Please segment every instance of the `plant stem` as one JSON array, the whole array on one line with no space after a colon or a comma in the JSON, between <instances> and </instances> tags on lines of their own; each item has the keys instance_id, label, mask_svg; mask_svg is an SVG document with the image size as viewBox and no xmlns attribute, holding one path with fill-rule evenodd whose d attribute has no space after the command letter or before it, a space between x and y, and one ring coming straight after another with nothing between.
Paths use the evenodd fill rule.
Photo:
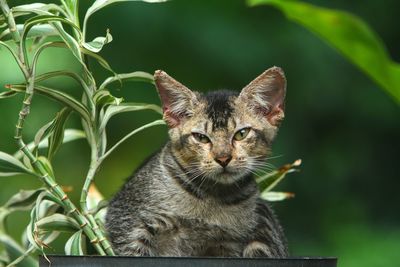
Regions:
<instances>
[{"instance_id":1,"label":"plant stem","mask_svg":"<svg viewBox=\"0 0 400 267\"><path fill-rule=\"evenodd\" d=\"M25 77L27 83L26 88L26 92L24 98L22 107L20 111L16 127L15 139L20 149L27 157L40 175L41 179L53 193L57 197L62 201L65 210L74 217L100 255L104 255L106 254L99 242L101 241L95 233L84 216L79 211L61 188L55 181L54 177L51 177L43 165L27 147L22 138L22 132L24 123L26 118L30 112L30 107L33 96L34 86L34 70L31 72L28 67L24 64L21 64ZM9 8L5 0L0 0L0 6L2 11L7 19L7 21L12 37L17 44L21 41L21 38L15 24L15 21ZM18 49L18 58L23 58L23 54Z\"/></svg>"},{"instance_id":2,"label":"plant stem","mask_svg":"<svg viewBox=\"0 0 400 267\"><path fill-rule=\"evenodd\" d=\"M162 120L157 120L150 123L144 125L134 130L125 136L121 139L108 150L105 154L101 156L99 160L101 162L107 157L120 145L129 138L142 130L152 126L159 125L165 125L165 122Z\"/></svg>"},{"instance_id":3,"label":"plant stem","mask_svg":"<svg viewBox=\"0 0 400 267\"><path fill-rule=\"evenodd\" d=\"M11 35L15 42L20 42L21 38L18 30L17 29L15 21L11 11L6 1L7 0L0 0L0 7L5 16L7 20L7 24L8 24Z\"/></svg>"},{"instance_id":4,"label":"plant stem","mask_svg":"<svg viewBox=\"0 0 400 267\"><path fill-rule=\"evenodd\" d=\"M20 111L16 127L15 138L20 149L28 158L35 169L39 174L41 179L55 196L60 199L63 204L63 208L73 217L74 217L100 255L115 255L108 240L105 237L93 216L87 208L87 199L88 191L98 167L97 142L89 142L92 150L92 161L82 192L81 198L82 214L76 207L61 188L55 181L55 177L50 176L42 162L38 161L36 157L27 147L22 138L22 132L25 120L29 113L34 91L34 85L36 64L35 59L31 70L27 63L27 50L23 49L25 44L21 42L21 37L17 29L14 18L6 0L0 0L0 7L6 18L9 29L13 39L19 46L16 59L25 76L26 84L26 90L22 107ZM91 87L90 88L84 87L86 92L92 113L91 114L93 124L86 127L91 133L87 136L92 140L96 140L94 133L96 116L96 107L93 102L92 95L96 90L95 82L89 70L83 72ZM73 10L63 1L67 11L73 18L73 20L79 28L78 9L78 2L73 2ZM36 61L40 53L35 54Z\"/></svg>"},{"instance_id":5,"label":"plant stem","mask_svg":"<svg viewBox=\"0 0 400 267\"><path fill-rule=\"evenodd\" d=\"M88 223L86 219L79 211L72 202L59 185L55 182L54 177L51 177L42 164L32 153L26 146L22 139L19 137L15 137L20 148L24 154L28 157L32 164L39 173L43 182L47 185L55 196L61 200L64 206L63 208L76 219L82 229L88 237L90 241L93 245L100 255L106 255L103 249L99 243L99 240L93 230Z\"/></svg>"},{"instance_id":6,"label":"plant stem","mask_svg":"<svg viewBox=\"0 0 400 267\"><path fill-rule=\"evenodd\" d=\"M99 156L99 144L103 141L98 135L96 129L96 114L98 113L96 105L93 102L93 95L96 90L96 85L94 80L89 71L89 61L87 55L83 54L83 58L85 63L85 66L88 71L84 71L85 79L89 82L89 86L91 95L88 95L88 101L93 103L92 107L93 109L91 113L92 117L91 119L92 123L91 125L83 126L85 130L91 151L91 161L87 175L81 192L80 201L80 205L83 215L87 218L107 255L115 256L115 254L108 239L104 235L90 211L88 207L87 202L88 194L90 186L93 183L94 177L100 165Z\"/></svg>"},{"instance_id":7,"label":"plant stem","mask_svg":"<svg viewBox=\"0 0 400 267\"><path fill-rule=\"evenodd\" d=\"M29 77L26 91L22 107L19 113L19 118L17 123L16 130L15 138L19 147L23 153L27 156L31 163L39 173L43 182L44 182L53 193L57 197L62 201L64 209L75 218L95 248L101 255L105 255L103 248L99 245L99 240L93 230L90 226L85 218L77 209L59 185L55 181L54 177L51 177L42 164L32 153L25 144L22 139L22 134L23 126L24 122L30 111L30 106L33 95L34 81L34 77Z\"/></svg>"},{"instance_id":8,"label":"plant stem","mask_svg":"<svg viewBox=\"0 0 400 267\"><path fill-rule=\"evenodd\" d=\"M21 37L16 25L12 12L9 7L6 0L0 0L0 7L7 20L7 24L11 35L14 41L15 41L17 45L17 47L21 40ZM23 71L24 73L26 79L28 71L24 68L25 64L25 60L22 54L18 52L18 58L17 62Z\"/></svg>"},{"instance_id":9,"label":"plant stem","mask_svg":"<svg viewBox=\"0 0 400 267\"><path fill-rule=\"evenodd\" d=\"M87 218L100 242L104 250L106 251L107 255L111 255L114 256L115 254L112 249L111 245L102 232L87 205L87 200L88 196L89 188L93 181L95 173L96 173L99 166L97 159L97 154L96 149L92 152L93 160L91 162L88 173L86 177L84 185L82 189L80 201L80 205L83 213L86 218Z\"/></svg>"},{"instance_id":10,"label":"plant stem","mask_svg":"<svg viewBox=\"0 0 400 267\"><path fill-rule=\"evenodd\" d=\"M65 193L59 185L55 182L55 178L50 176L42 164L32 153L26 146L22 139L22 131L25 119L28 115L30 110L30 106L33 95L34 81L34 77L29 77L25 95L21 110L19 113L18 124L17 122L15 137L18 145L23 153L27 156L31 163L40 174L42 180L53 193L61 200L64 205L64 209L73 216L88 237L90 241L98 252L102 255L106 255L103 249L99 244L99 240L93 230L90 226L85 218L78 210Z\"/></svg>"}]
</instances>

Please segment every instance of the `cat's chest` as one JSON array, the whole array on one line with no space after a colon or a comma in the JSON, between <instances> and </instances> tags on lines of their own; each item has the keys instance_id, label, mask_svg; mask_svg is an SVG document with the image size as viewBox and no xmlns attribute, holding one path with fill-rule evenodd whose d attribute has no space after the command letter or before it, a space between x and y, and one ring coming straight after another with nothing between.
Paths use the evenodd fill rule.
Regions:
<instances>
[{"instance_id":1,"label":"cat's chest","mask_svg":"<svg viewBox=\"0 0 400 267\"><path fill-rule=\"evenodd\" d=\"M230 229L230 231L236 232L241 235L242 233L250 231L256 223L256 220L253 205L251 205L252 201L250 200L245 203L234 205L225 205L211 199L186 199L185 205L180 205L173 211L176 216L183 219L189 223L188 228L191 222L195 228L197 223L201 227L214 227L224 229Z\"/></svg>"},{"instance_id":2,"label":"cat's chest","mask_svg":"<svg viewBox=\"0 0 400 267\"><path fill-rule=\"evenodd\" d=\"M219 199L211 197L206 197L200 198L184 189L182 186L177 184L175 179L169 175L165 175L161 181L156 187L161 189L154 195L163 200L157 205L163 205L162 209L168 213L173 217L181 219L185 222L186 226L190 228L214 227L224 229L229 229L233 232L247 232L254 228L256 221L255 209L256 205L257 193L244 200L234 204L225 204Z\"/></svg>"}]
</instances>

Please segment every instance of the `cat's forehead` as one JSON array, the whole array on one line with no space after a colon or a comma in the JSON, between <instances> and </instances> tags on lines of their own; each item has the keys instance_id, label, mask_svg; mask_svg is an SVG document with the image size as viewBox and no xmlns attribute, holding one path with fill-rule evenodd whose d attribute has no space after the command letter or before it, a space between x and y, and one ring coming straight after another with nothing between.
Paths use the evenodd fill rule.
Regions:
<instances>
[{"instance_id":1,"label":"cat's forehead","mask_svg":"<svg viewBox=\"0 0 400 267\"><path fill-rule=\"evenodd\" d=\"M232 91L221 90L217 91L210 92L202 96L203 108L203 112L207 121L205 122L207 130L208 131L228 130L228 128L235 127L233 118L235 115L235 101L239 93Z\"/></svg>"},{"instance_id":2,"label":"cat's forehead","mask_svg":"<svg viewBox=\"0 0 400 267\"><path fill-rule=\"evenodd\" d=\"M197 94L198 102L190 119L183 124L184 130L188 132L200 132L211 134L214 136L223 136L230 135L239 129L247 127L253 127L261 129L263 128L263 122L257 116L253 116L251 111L243 101L238 97L240 93L233 91L221 90L219 91L215 91L204 94Z\"/></svg>"}]
</instances>

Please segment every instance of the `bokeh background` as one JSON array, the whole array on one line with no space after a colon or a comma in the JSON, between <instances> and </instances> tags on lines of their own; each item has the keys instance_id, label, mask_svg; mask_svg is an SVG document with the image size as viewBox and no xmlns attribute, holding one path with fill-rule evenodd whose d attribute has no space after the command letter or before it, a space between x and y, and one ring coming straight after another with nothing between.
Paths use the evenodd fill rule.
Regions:
<instances>
[{"instance_id":1,"label":"bokeh background","mask_svg":"<svg viewBox=\"0 0 400 267\"><path fill-rule=\"evenodd\" d=\"M123 3L104 9L91 18L89 25L89 38L103 35L108 28L115 39L101 53L115 70L120 73L140 70L152 73L161 68L190 88L201 91L224 89L239 90L264 70L274 65L282 67L286 72L288 83L286 117L273 147L275 158L269 162L277 166L302 158L301 172L289 175L279 186L278 190L294 192L297 197L273 205L285 229L292 254L296 256L337 256L341 267L375 266L394 266L400 262L400 179L398 163L400 158L400 114L398 104L366 76L325 43L299 25L289 21L276 8L264 6L249 8L240 0L210 1L189 1L179 0L161 4ZM107 160L96 177L96 184L106 198L110 198L139 164L167 141L167 129L163 125L149 129L130 139ZM400 33L398 27L399 2L394 0L336 1L309 1L321 6L346 10L360 16L376 31L386 45L393 60L400 61ZM76 204L89 161L89 150L85 141L81 140L63 146L53 161L60 184L74 187L71 196ZM17 148L13 140L14 127L22 100L21 96L0 101L0 150L12 154ZM36 131L53 117L60 107L47 99L36 95L24 134L26 140L32 140ZM135 128L159 116L150 112L120 114L112 120L108 127L109 143L113 142ZM125 83L122 88L116 84L113 93L132 102L160 103L157 94L152 86L143 83ZM1 205L19 189L31 189L41 185L35 177L20 176L0 177L0 201ZM49 49L39 61L39 73L50 69L79 68L70 53L58 49ZM5 49L0 49L0 85L21 81L22 79L14 62ZM19 238L28 219L27 214L17 213L9 219L12 234ZM50 84L79 97L82 91L68 80L58 80ZM110 74L93 63L92 68L101 81ZM72 117L68 126L78 128L80 124L77 117ZM61 243L51 252L62 253ZM86 8L90 1L81 1L82 9ZM24 1L12 1L13 6Z\"/></svg>"}]
</instances>

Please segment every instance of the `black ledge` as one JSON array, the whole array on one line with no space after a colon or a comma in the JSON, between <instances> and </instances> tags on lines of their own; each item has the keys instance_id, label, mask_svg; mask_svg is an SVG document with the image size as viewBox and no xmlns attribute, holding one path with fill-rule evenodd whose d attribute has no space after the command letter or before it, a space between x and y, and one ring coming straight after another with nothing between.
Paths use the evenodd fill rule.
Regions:
<instances>
[{"instance_id":1,"label":"black ledge","mask_svg":"<svg viewBox=\"0 0 400 267\"><path fill-rule=\"evenodd\" d=\"M42 267L49 266L53 267L58 266L66 267L71 266L77 267L84 266L109 267L123 267L127 266L142 267L227 267L337 267L337 258L331 258L308 257L294 258L279 259L259 258L208 258L186 257L122 257L100 256L67 256L47 255L46 258L42 256L39 257L39 266Z\"/></svg>"}]
</instances>

